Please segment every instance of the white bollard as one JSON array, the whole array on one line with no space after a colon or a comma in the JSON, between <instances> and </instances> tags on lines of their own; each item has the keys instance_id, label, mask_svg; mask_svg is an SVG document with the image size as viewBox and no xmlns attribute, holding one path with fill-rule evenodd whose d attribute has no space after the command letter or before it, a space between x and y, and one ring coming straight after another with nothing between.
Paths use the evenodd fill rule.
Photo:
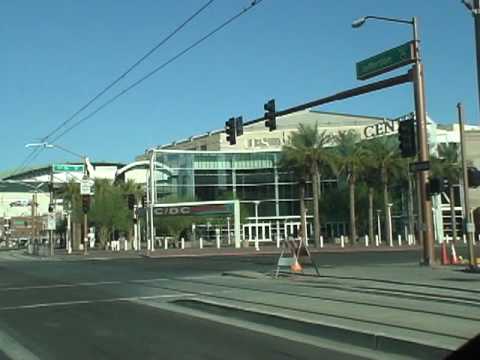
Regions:
<instances>
[{"instance_id":1,"label":"white bollard","mask_svg":"<svg viewBox=\"0 0 480 360\"><path fill-rule=\"evenodd\" d=\"M446 244L448 244L450 239L451 238L447 235L446 237L445 235L445 240Z\"/></svg>"},{"instance_id":2,"label":"white bollard","mask_svg":"<svg viewBox=\"0 0 480 360\"><path fill-rule=\"evenodd\" d=\"M201 237L200 236L199 241L200 249L203 249L203 238Z\"/></svg>"},{"instance_id":3,"label":"white bollard","mask_svg":"<svg viewBox=\"0 0 480 360\"><path fill-rule=\"evenodd\" d=\"M401 247L402 245L402 237L399 233L397 239L398 237L398 246Z\"/></svg>"},{"instance_id":4,"label":"white bollard","mask_svg":"<svg viewBox=\"0 0 480 360\"><path fill-rule=\"evenodd\" d=\"M379 245L379 238L378 234L376 235L375 236L375 244L377 248Z\"/></svg>"},{"instance_id":5,"label":"white bollard","mask_svg":"<svg viewBox=\"0 0 480 360\"><path fill-rule=\"evenodd\" d=\"M467 241L466 236L464 233L462 237L463 237L463 242L466 244Z\"/></svg>"},{"instance_id":6,"label":"white bollard","mask_svg":"<svg viewBox=\"0 0 480 360\"><path fill-rule=\"evenodd\" d=\"M219 249L220 249L220 235L217 235L216 238L216 248Z\"/></svg>"},{"instance_id":7,"label":"white bollard","mask_svg":"<svg viewBox=\"0 0 480 360\"><path fill-rule=\"evenodd\" d=\"M341 248L344 248L344 237L345 236L341 235Z\"/></svg>"},{"instance_id":8,"label":"white bollard","mask_svg":"<svg viewBox=\"0 0 480 360\"><path fill-rule=\"evenodd\" d=\"M182 236L181 241L181 248L182 250L185 249L185 240Z\"/></svg>"},{"instance_id":9,"label":"white bollard","mask_svg":"<svg viewBox=\"0 0 480 360\"><path fill-rule=\"evenodd\" d=\"M365 246L368 247L369 245L369 236L367 235L365 235Z\"/></svg>"},{"instance_id":10,"label":"white bollard","mask_svg":"<svg viewBox=\"0 0 480 360\"><path fill-rule=\"evenodd\" d=\"M168 250L168 240L166 237L164 240L164 249L167 250Z\"/></svg>"},{"instance_id":11,"label":"white bollard","mask_svg":"<svg viewBox=\"0 0 480 360\"><path fill-rule=\"evenodd\" d=\"M323 248L324 246L324 239L322 235L320 235L320 248Z\"/></svg>"}]
</instances>

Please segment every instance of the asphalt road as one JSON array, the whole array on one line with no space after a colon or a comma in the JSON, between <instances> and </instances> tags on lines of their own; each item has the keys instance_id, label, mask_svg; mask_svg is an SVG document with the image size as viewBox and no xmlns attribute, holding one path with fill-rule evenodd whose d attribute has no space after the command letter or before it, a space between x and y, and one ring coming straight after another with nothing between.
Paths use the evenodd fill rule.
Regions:
<instances>
[{"instance_id":1,"label":"asphalt road","mask_svg":"<svg viewBox=\"0 0 480 360\"><path fill-rule=\"evenodd\" d=\"M230 270L248 270L271 271L275 260L273 256L148 259L132 259L97 261L0 261L0 350L12 357L24 360L31 359L129 359L133 358L156 359L361 359L359 357L274 336L162 309L148 304L147 299L164 302L192 295L187 293L161 287L162 280L211 275ZM417 262L418 253L408 252L334 254L323 254L316 257L320 265L342 266L356 264L375 264ZM5 358L0 351L0 359Z\"/></svg>"}]
</instances>

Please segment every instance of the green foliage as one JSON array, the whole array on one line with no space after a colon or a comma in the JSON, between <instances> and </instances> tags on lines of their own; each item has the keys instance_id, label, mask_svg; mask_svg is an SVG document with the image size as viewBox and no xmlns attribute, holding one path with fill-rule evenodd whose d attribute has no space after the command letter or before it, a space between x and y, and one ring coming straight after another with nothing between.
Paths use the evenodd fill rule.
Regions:
<instances>
[{"instance_id":1,"label":"green foliage","mask_svg":"<svg viewBox=\"0 0 480 360\"><path fill-rule=\"evenodd\" d=\"M112 184L109 180L103 179L95 180L95 194L92 200L89 215L89 221L99 228L100 232L100 241L103 245L108 240L110 235L113 230L118 230L124 232L128 232L132 225L133 212L128 207L125 190L124 187Z\"/></svg>"}]
</instances>

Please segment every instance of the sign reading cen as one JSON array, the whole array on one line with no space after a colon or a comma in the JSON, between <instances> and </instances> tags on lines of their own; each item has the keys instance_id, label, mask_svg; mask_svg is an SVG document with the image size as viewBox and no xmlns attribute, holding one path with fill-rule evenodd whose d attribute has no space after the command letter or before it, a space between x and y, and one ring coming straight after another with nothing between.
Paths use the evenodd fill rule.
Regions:
<instances>
[{"instance_id":1,"label":"sign reading cen","mask_svg":"<svg viewBox=\"0 0 480 360\"><path fill-rule=\"evenodd\" d=\"M398 129L397 130L398 125L396 121L390 120L386 120L386 121L365 127L363 133L364 137L368 139L369 138L373 138L379 136L387 135L395 133Z\"/></svg>"}]
</instances>

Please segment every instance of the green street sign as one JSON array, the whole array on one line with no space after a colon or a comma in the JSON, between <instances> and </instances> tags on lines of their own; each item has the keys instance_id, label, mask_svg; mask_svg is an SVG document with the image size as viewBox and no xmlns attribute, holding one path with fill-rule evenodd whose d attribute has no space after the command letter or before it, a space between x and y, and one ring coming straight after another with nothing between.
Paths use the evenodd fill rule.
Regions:
<instances>
[{"instance_id":1,"label":"green street sign","mask_svg":"<svg viewBox=\"0 0 480 360\"><path fill-rule=\"evenodd\" d=\"M80 165L62 164L55 164L52 166L53 172L59 173L62 172L84 172L84 165Z\"/></svg>"},{"instance_id":2,"label":"green street sign","mask_svg":"<svg viewBox=\"0 0 480 360\"><path fill-rule=\"evenodd\" d=\"M415 62L414 49L414 43L412 41L388 50L369 58L356 63L357 80L365 80L378 75L398 68L411 63Z\"/></svg>"}]
</instances>

